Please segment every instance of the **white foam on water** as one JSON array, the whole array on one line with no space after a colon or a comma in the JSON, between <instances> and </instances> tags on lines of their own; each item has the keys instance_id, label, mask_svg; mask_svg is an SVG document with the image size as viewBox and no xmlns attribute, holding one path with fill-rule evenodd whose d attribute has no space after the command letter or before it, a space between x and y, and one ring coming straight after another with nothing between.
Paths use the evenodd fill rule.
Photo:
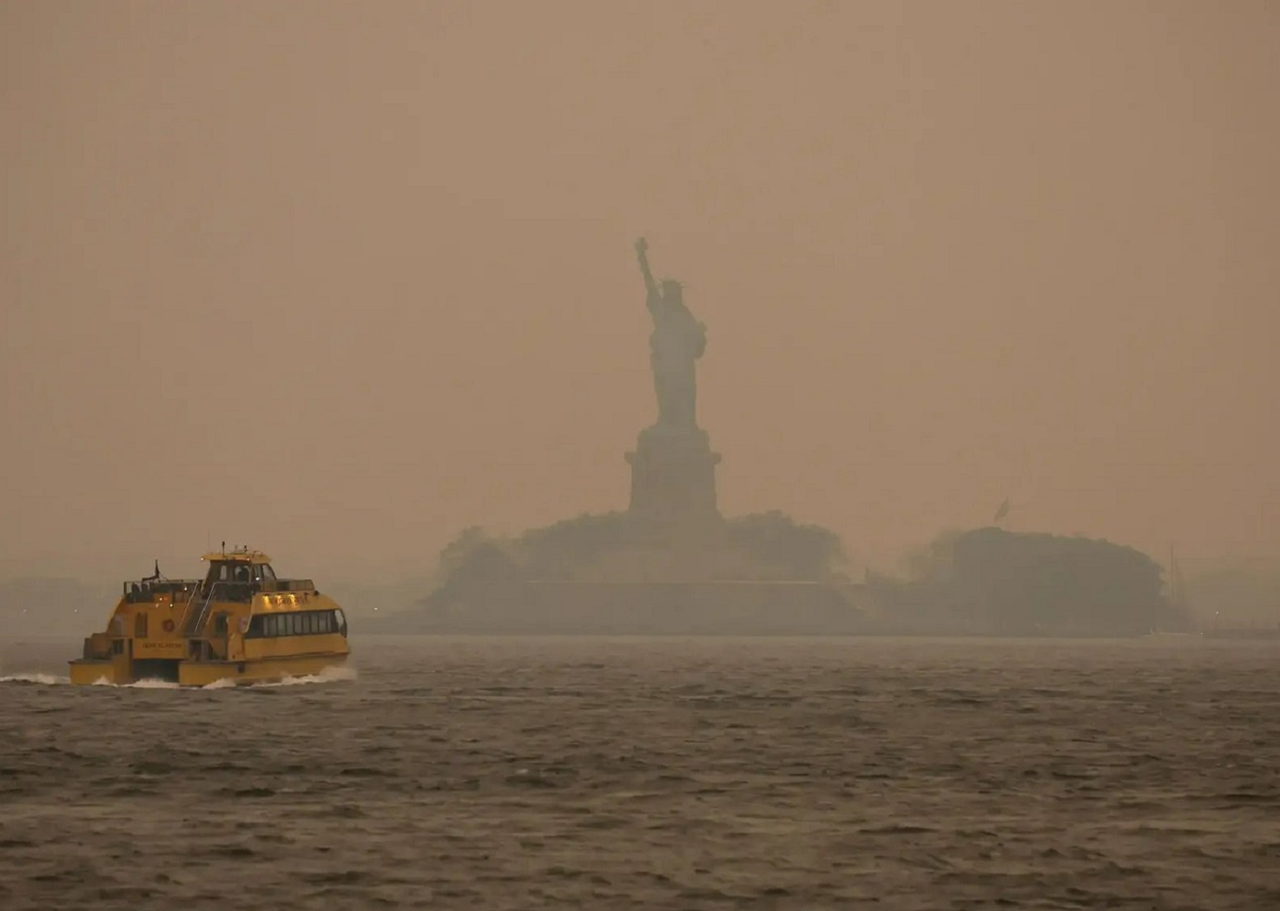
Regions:
<instances>
[{"instance_id":1,"label":"white foam on water","mask_svg":"<svg viewBox=\"0 0 1280 911\"><path fill-rule=\"evenodd\" d=\"M0 683L26 683L46 685L61 685L70 683L70 678L40 673L32 674L18 674L0 677Z\"/></svg>"},{"instance_id":2,"label":"white foam on water","mask_svg":"<svg viewBox=\"0 0 1280 911\"><path fill-rule=\"evenodd\" d=\"M110 681L104 676L94 682L93 686L101 686L119 688L158 689L179 689L179 683L157 679L144 679L125 684L116 684Z\"/></svg>"},{"instance_id":3,"label":"white foam on water","mask_svg":"<svg viewBox=\"0 0 1280 911\"><path fill-rule=\"evenodd\" d=\"M262 688L320 684L355 680L357 676L355 669L347 666L335 666L324 670L317 674L298 676L287 676L280 680L240 683L230 678L220 679L200 688L207 690L245 688Z\"/></svg>"},{"instance_id":4,"label":"white foam on water","mask_svg":"<svg viewBox=\"0 0 1280 911\"><path fill-rule=\"evenodd\" d=\"M222 679L198 688L206 690L233 689L239 687L275 687L320 684L356 680L358 675L353 667L338 666L326 669L317 674L294 677L290 676L277 681L260 682L248 684L238 684L234 679ZM145 679L125 684L115 684L104 676L97 679L92 685L102 687L144 689L185 689L176 682L157 679ZM11 675L0 677L0 683L20 683L46 685L70 685L70 678L41 673Z\"/></svg>"},{"instance_id":5,"label":"white foam on water","mask_svg":"<svg viewBox=\"0 0 1280 911\"><path fill-rule=\"evenodd\" d=\"M251 686L258 687L291 686L350 681L357 679L357 673L353 667L343 665L326 668L317 674L295 677L287 676L281 680L251 684Z\"/></svg>"},{"instance_id":6,"label":"white foam on water","mask_svg":"<svg viewBox=\"0 0 1280 911\"><path fill-rule=\"evenodd\" d=\"M212 690L234 688L236 685L235 681L229 678L224 678L202 686L201 689L208 690Z\"/></svg>"},{"instance_id":7,"label":"white foam on water","mask_svg":"<svg viewBox=\"0 0 1280 911\"><path fill-rule=\"evenodd\" d=\"M167 681L159 679L146 678L130 683L121 685L122 688L155 689L179 689L180 687L178 683L174 681Z\"/></svg>"}]
</instances>

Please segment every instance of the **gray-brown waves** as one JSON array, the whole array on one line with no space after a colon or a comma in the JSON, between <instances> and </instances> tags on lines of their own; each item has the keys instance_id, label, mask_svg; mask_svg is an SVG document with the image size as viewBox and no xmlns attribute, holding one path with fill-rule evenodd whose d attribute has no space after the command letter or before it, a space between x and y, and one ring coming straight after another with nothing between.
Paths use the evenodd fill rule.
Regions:
<instances>
[{"instance_id":1,"label":"gray-brown waves","mask_svg":"<svg viewBox=\"0 0 1280 911\"><path fill-rule=\"evenodd\" d=\"M354 907L822 908L1117 908L1258 909L1280 905L1280 718L1276 712L1278 648L1204 644L655 639L424 639L357 641L358 680L325 685L204 691L90 688L15 682L0 683L0 906L12 911L55 907L271 909ZM8 644L0 674L61 671L60 654Z\"/></svg>"}]
</instances>

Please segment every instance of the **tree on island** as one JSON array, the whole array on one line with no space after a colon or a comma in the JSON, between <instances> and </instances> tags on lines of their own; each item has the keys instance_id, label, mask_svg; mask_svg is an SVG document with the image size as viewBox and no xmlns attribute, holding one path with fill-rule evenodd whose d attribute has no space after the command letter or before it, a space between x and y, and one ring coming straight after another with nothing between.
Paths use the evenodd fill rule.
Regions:
<instances>
[{"instance_id":1,"label":"tree on island","mask_svg":"<svg viewBox=\"0 0 1280 911\"><path fill-rule=\"evenodd\" d=\"M1132 635L1189 628L1189 618L1164 597L1161 565L1136 549L1101 540L1039 533L1015 533L991 526L969 531L943 534L913 560L912 579L898 590L900 607L928 615L932 620L979 631L1015 635Z\"/></svg>"},{"instance_id":2,"label":"tree on island","mask_svg":"<svg viewBox=\"0 0 1280 911\"><path fill-rule=\"evenodd\" d=\"M566 581L586 577L602 562L640 556L670 546L661 530L622 511L600 514L586 514L527 531L515 538L492 537L476 526L462 530L440 553L435 589L424 601L427 607L440 606L464 599L468 591L487 584L529 581ZM705 540L706 578L715 578L728 559L736 578L836 581L846 558L838 535L822 526L798 523L778 510L723 520Z\"/></svg>"},{"instance_id":3,"label":"tree on island","mask_svg":"<svg viewBox=\"0 0 1280 911\"><path fill-rule=\"evenodd\" d=\"M818 525L798 523L781 511L774 510L731 519L726 522L726 534L734 549L754 564L764 567L777 567L783 578L801 580L826 581L834 577L845 563L845 554L841 540L835 532Z\"/></svg>"}]
</instances>

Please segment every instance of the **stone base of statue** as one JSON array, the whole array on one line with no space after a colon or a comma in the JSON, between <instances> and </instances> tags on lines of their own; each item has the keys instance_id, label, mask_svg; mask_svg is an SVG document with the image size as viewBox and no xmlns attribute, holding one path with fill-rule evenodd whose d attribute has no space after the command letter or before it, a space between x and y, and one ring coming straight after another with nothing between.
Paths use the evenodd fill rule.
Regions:
<instances>
[{"instance_id":1,"label":"stone base of statue","mask_svg":"<svg viewBox=\"0 0 1280 911\"><path fill-rule=\"evenodd\" d=\"M707 433L698 427L684 428L657 424L640 431L635 451L625 454L631 469L631 488L628 512L635 518L665 525L701 525L720 518L717 506L715 470L721 456L711 451Z\"/></svg>"}]
</instances>

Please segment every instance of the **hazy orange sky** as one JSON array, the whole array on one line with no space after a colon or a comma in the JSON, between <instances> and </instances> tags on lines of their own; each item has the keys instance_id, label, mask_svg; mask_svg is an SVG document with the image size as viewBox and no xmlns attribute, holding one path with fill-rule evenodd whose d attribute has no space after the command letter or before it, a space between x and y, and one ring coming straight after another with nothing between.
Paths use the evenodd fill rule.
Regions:
<instances>
[{"instance_id":1,"label":"hazy orange sky","mask_svg":"<svg viewBox=\"0 0 1280 911\"><path fill-rule=\"evenodd\" d=\"M0 259L0 577L57 572L97 579L146 573L154 556L171 575L192 574L208 540L251 543L273 554L281 571L337 580L421 571L455 532L471 523L506 532L627 504L626 451L655 412L647 358L648 317L631 242L646 234L656 273L686 281L688 303L710 331L699 373L699 416L719 453L720 506L729 515L776 508L839 531L855 561L884 567L943 528L983 525L1007 495L1012 528L1107 537L1164 558L1171 544L1190 557L1280 555L1280 435L1276 421L1280 270L1280 4L1087 2L360 3L0 2L0 118L4 211Z\"/></svg>"}]
</instances>

